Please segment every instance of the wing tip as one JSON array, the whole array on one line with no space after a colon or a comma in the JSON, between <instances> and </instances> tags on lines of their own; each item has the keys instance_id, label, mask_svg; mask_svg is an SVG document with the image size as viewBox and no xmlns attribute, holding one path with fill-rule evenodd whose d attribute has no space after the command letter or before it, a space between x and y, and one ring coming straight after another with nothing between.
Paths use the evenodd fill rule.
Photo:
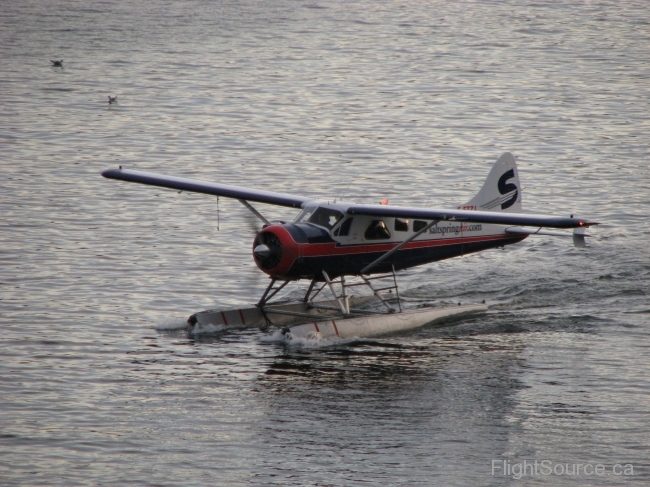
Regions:
<instances>
[{"instance_id":1,"label":"wing tip","mask_svg":"<svg viewBox=\"0 0 650 487\"><path fill-rule=\"evenodd\" d=\"M600 222L590 221L591 220L580 219L578 222L578 227L576 228L587 228L591 226L595 226L600 225Z\"/></svg>"},{"instance_id":2,"label":"wing tip","mask_svg":"<svg viewBox=\"0 0 650 487\"><path fill-rule=\"evenodd\" d=\"M122 170L122 166L119 166L119 168L114 168L105 170L101 172L101 175L106 178L113 179L119 179L119 175L121 174Z\"/></svg>"}]
</instances>

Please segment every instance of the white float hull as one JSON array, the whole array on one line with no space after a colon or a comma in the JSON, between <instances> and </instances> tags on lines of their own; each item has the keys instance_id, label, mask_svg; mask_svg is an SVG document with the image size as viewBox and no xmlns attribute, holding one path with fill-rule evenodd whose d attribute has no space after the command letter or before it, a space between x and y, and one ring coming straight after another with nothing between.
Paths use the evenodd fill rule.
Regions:
<instances>
[{"instance_id":1,"label":"white float hull","mask_svg":"<svg viewBox=\"0 0 650 487\"><path fill-rule=\"evenodd\" d=\"M344 317L335 309L323 309L310 306L306 303L292 303L266 308L266 314L259 307L225 310L209 310L193 314L188 321L190 333L195 334L220 332L237 329L264 327L270 324L283 329L287 338L332 338L373 337L417 328L438 320L460 315L486 311L488 308L486 304L459 305L440 308L429 308L390 313L378 313L360 316ZM363 296L349 299L352 306L360 306L375 298ZM321 306L336 306L334 300L316 303Z\"/></svg>"},{"instance_id":2,"label":"white float hull","mask_svg":"<svg viewBox=\"0 0 650 487\"><path fill-rule=\"evenodd\" d=\"M287 338L327 338L338 337L342 338L365 337L372 337L389 334L420 327L438 320L453 316L485 311L489 308L484 304L478 304L438 308L421 309L388 314L376 314L367 316L339 319L334 319L294 326L289 329Z\"/></svg>"},{"instance_id":3,"label":"white float hull","mask_svg":"<svg viewBox=\"0 0 650 487\"><path fill-rule=\"evenodd\" d=\"M315 303L320 306L327 306L335 309L316 308L304 302L275 305L266 307L264 312L258 307L224 310L208 310L196 313L188 319L190 334L215 333L229 330L262 327L273 325L279 327L284 327L314 321L319 321L340 315L337 302L332 300ZM350 297L350 307L358 307L376 299L372 296Z\"/></svg>"}]
</instances>

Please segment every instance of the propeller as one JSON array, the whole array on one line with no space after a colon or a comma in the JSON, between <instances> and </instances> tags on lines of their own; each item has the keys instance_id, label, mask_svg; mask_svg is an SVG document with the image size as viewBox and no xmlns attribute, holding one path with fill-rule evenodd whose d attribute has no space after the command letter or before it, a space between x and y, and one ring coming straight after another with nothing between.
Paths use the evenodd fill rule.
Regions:
<instances>
[{"instance_id":1,"label":"propeller","mask_svg":"<svg viewBox=\"0 0 650 487\"><path fill-rule=\"evenodd\" d=\"M252 267L246 266L247 272L242 277L247 287L252 290L257 289L262 285L266 286L266 276L262 273L259 272L258 266L248 260ZM247 242L251 242L248 239L249 235L255 239L259 232L262 230L263 224L251 211L245 211L242 216L245 224L242 228L243 233L245 233Z\"/></svg>"}]
</instances>

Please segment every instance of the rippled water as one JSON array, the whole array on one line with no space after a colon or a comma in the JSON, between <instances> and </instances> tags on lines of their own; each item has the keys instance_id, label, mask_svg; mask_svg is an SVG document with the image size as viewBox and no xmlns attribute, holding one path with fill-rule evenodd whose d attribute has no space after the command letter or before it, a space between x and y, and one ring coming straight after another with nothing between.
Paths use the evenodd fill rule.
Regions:
<instances>
[{"instance_id":1,"label":"rippled water","mask_svg":"<svg viewBox=\"0 0 650 487\"><path fill-rule=\"evenodd\" d=\"M0 484L5 485L574 485L649 484L649 447L650 231L646 222L649 208L650 14L646 2L435 2L10 1L0 10L0 166L0 393ZM266 283L252 262L250 249L256 225L237 202L107 181L98 172L115 165L311 196L371 202L387 197L395 204L451 206L469 199L479 188L491 164L505 150L518 154L526 208L537 212L576 213L601 221L587 249L575 249L565 240L531 239L515 246L415 269L400 277L406 296L415 302L489 300L488 314L382 339L294 349L263 341L261 331L248 331L193 340L181 326L189 314L205 308L255 303ZM605 465L608 475L527 475L523 480L492 469L494 461L521 464L524 460ZM633 475L613 476L613 465L634 465ZM291 217L292 212L259 206L271 218ZM64 58L63 68L50 67L50 60ZM107 95L118 96L118 104L108 106Z\"/></svg>"}]
</instances>

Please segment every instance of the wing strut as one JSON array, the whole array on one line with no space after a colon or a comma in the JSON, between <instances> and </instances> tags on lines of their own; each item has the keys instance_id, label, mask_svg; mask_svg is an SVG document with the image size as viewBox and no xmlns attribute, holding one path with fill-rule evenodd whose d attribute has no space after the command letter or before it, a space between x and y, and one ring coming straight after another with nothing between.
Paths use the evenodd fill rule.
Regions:
<instances>
[{"instance_id":1,"label":"wing strut","mask_svg":"<svg viewBox=\"0 0 650 487\"><path fill-rule=\"evenodd\" d=\"M398 251L403 247L425 232L429 230L431 227L440 222L440 220L432 220L429 224L404 241L394 248L384 254L361 270L359 274L365 274L371 269Z\"/></svg>"},{"instance_id":2,"label":"wing strut","mask_svg":"<svg viewBox=\"0 0 650 487\"><path fill-rule=\"evenodd\" d=\"M271 225L271 223L262 215L250 204L246 200L242 199L237 200L241 203L248 209L259 219L266 225Z\"/></svg>"}]
</instances>

